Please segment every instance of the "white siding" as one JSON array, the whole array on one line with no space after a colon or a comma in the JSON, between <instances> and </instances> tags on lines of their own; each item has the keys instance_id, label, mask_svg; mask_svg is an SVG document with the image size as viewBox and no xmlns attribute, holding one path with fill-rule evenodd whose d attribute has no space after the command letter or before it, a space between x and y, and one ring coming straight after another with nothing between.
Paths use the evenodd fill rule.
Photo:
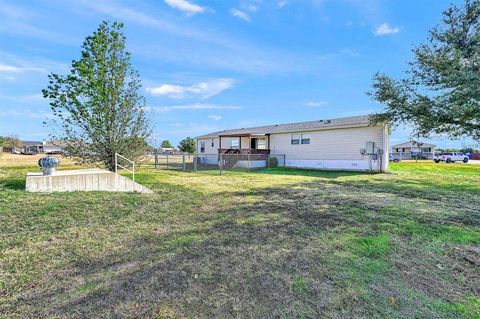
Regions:
<instances>
[{"instance_id":1,"label":"white siding","mask_svg":"<svg viewBox=\"0 0 480 319\"><path fill-rule=\"evenodd\" d=\"M379 126L369 127L348 128L301 132L295 134L308 133L310 138L310 144L305 144L291 145L291 133L270 134L270 146L271 154L278 154L285 155L285 165L292 167L349 170L379 170L381 165L384 171L388 165L388 131L387 127ZM378 160L370 161L370 156L360 154L360 149L366 149L366 142L375 142L375 149L381 148L385 154ZM205 152L202 154L218 154L219 142L218 138L214 138L214 147L211 146L211 138L198 140L198 152L200 155L200 142L205 140ZM222 137L222 148L230 148L232 137ZM241 148L250 148L250 143L248 137L242 137Z\"/></svg>"},{"instance_id":2,"label":"white siding","mask_svg":"<svg viewBox=\"0 0 480 319\"><path fill-rule=\"evenodd\" d=\"M219 138L217 137L218 138L214 138L214 147L211 146L211 143L212 139L210 138L198 139L198 148L197 150L200 155L200 146L202 141L206 142L205 143L205 150L204 154L217 154L219 148L223 148L226 149L230 148L232 139L237 139L239 138L231 137L222 137L221 142L223 147L219 147ZM247 137L242 137L241 140L241 147L242 149L246 149L250 148L250 139Z\"/></svg>"},{"instance_id":3,"label":"white siding","mask_svg":"<svg viewBox=\"0 0 480 319\"><path fill-rule=\"evenodd\" d=\"M197 146L198 147L197 150L198 154L201 154L201 142L205 142L205 152L202 154L217 154L218 152L218 138L213 138L214 142L214 146L212 148L211 144L212 138L208 138L204 139L198 139Z\"/></svg>"},{"instance_id":4,"label":"white siding","mask_svg":"<svg viewBox=\"0 0 480 319\"><path fill-rule=\"evenodd\" d=\"M375 146L382 148L383 140L383 127L364 127L360 128L335 129L310 132L304 132L310 134L310 144L305 144L291 145L291 133L273 134L270 136L271 148L271 154L285 154L288 159L316 160L320 159L325 160L362 160L364 156L360 153L360 149L365 148L367 142L371 141L375 142Z\"/></svg>"},{"instance_id":5,"label":"white siding","mask_svg":"<svg viewBox=\"0 0 480 319\"><path fill-rule=\"evenodd\" d=\"M373 161L370 163L369 156L365 156L360 153L360 149L365 149L366 143L371 141L375 143L375 148L379 148L383 149L385 154L382 158L382 165L384 169L388 163L388 147L383 126L378 126L374 127L367 127L338 129L304 132L310 134L310 144L305 144L291 145L291 133L272 134L270 137L271 148L271 154L285 154L286 162L286 166L309 168L334 169L361 170L367 170L371 168L375 170L379 169L380 161Z\"/></svg>"}]
</instances>

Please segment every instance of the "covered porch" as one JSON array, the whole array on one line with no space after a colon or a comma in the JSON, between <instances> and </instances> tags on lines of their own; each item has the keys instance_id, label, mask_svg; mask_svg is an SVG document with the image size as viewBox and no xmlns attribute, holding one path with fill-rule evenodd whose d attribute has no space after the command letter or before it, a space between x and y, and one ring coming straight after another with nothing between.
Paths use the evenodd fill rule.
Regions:
<instances>
[{"instance_id":1,"label":"covered porch","mask_svg":"<svg viewBox=\"0 0 480 319\"><path fill-rule=\"evenodd\" d=\"M219 143L218 154L243 154L247 155L252 154L270 154L270 134L235 134L233 135L219 135Z\"/></svg>"}]
</instances>

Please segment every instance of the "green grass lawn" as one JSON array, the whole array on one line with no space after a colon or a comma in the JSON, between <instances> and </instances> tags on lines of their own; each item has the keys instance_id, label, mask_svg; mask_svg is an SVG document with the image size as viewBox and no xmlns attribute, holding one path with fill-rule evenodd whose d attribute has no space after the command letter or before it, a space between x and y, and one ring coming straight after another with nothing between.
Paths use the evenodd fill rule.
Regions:
<instances>
[{"instance_id":1,"label":"green grass lawn","mask_svg":"<svg viewBox=\"0 0 480 319\"><path fill-rule=\"evenodd\" d=\"M10 318L41 317L68 318L84 317L155 318L480 318L480 166L459 164L393 163L389 174L371 174L275 169L259 172L194 173L143 168L137 175L138 181L154 190L156 194L84 193L33 194L24 192L24 173L37 168L24 166L0 167L0 317Z\"/></svg>"}]
</instances>

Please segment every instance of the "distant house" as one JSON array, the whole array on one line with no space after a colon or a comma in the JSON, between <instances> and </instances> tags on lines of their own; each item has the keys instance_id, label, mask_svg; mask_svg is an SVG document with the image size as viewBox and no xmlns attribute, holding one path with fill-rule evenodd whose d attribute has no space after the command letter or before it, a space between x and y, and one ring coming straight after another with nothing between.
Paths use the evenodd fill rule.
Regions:
<instances>
[{"instance_id":1,"label":"distant house","mask_svg":"<svg viewBox=\"0 0 480 319\"><path fill-rule=\"evenodd\" d=\"M251 155L236 158L235 162L228 164L232 167L240 167L244 165L259 167L264 167L267 161L259 155L277 156L282 161L282 165L289 167L344 170L369 170L384 171L388 165L388 129L385 124L371 125L369 115L352 117L284 124L227 130L211 133L197 137L197 154L199 162L209 164L217 164L221 155L226 154L222 160L227 161L230 154Z\"/></svg>"},{"instance_id":2,"label":"distant house","mask_svg":"<svg viewBox=\"0 0 480 319\"><path fill-rule=\"evenodd\" d=\"M426 158L432 158L432 155L435 153L436 145L423 142L419 141L415 141L411 140L413 141L408 141L403 143L392 145L392 154L397 155L403 159L411 158L418 156Z\"/></svg>"},{"instance_id":3,"label":"distant house","mask_svg":"<svg viewBox=\"0 0 480 319\"><path fill-rule=\"evenodd\" d=\"M22 145L20 152L24 154L34 154L38 153L38 149L42 144L42 142L40 141L21 141Z\"/></svg>"},{"instance_id":4,"label":"distant house","mask_svg":"<svg viewBox=\"0 0 480 319\"><path fill-rule=\"evenodd\" d=\"M64 142L54 140L50 141L43 140L42 142L38 141L22 141L23 148L22 153L27 154L35 154L39 153L52 154L61 154L64 150Z\"/></svg>"},{"instance_id":5,"label":"distant house","mask_svg":"<svg viewBox=\"0 0 480 319\"><path fill-rule=\"evenodd\" d=\"M177 154L180 152L177 149L172 147L173 148L166 148L162 147L158 149L158 153L161 154Z\"/></svg>"}]
</instances>

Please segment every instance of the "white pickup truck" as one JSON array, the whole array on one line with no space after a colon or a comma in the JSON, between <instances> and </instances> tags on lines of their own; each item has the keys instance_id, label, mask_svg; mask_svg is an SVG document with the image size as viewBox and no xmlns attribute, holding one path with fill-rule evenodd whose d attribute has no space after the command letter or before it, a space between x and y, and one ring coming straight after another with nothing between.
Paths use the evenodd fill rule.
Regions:
<instances>
[{"instance_id":1,"label":"white pickup truck","mask_svg":"<svg viewBox=\"0 0 480 319\"><path fill-rule=\"evenodd\" d=\"M466 155L460 152L445 152L440 154L433 157L434 162L437 163L441 162L452 163L457 161L461 161L464 163L468 163L469 157Z\"/></svg>"}]
</instances>

